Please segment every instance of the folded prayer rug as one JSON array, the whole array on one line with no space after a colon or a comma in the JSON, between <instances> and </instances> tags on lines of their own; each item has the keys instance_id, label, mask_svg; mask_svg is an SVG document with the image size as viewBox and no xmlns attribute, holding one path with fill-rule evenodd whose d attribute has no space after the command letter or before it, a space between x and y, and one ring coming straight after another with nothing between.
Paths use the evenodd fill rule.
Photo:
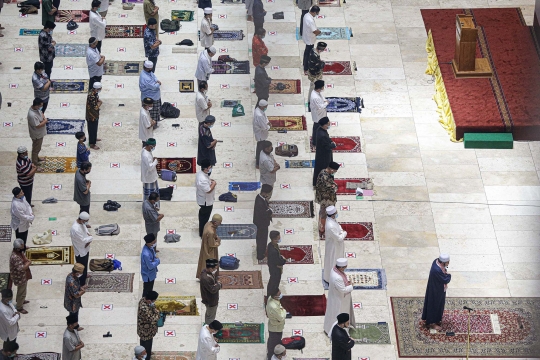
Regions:
<instances>
[{"instance_id":1,"label":"folded prayer rug","mask_svg":"<svg viewBox=\"0 0 540 360\"><path fill-rule=\"evenodd\" d=\"M194 19L194 11L184 10L172 10L171 13L171 20L176 21L174 20L185 21L193 21Z\"/></svg>"},{"instance_id":2,"label":"folded prayer rug","mask_svg":"<svg viewBox=\"0 0 540 360\"><path fill-rule=\"evenodd\" d=\"M143 38L144 26L142 25L107 25L105 29L105 38Z\"/></svg>"},{"instance_id":3,"label":"folded prayer rug","mask_svg":"<svg viewBox=\"0 0 540 360\"><path fill-rule=\"evenodd\" d=\"M155 306L160 312L165 313L169 315L188 316L192 316L199 315L195 296L189 296L169 295L161 296L155 301Z\"/></svg>"},{"instance_id":4,"label":"folded prayer rug","mask_svg":"<svg viewBox=\"0 0 540 360\"><path fill-rule=\"evenodd\" d=\"M58 10L55 17L55 22L68 22L71 20L78 23L88 23L89 21L89 10Z\"/></svg>"},{"instance_id":5,"label":"folded prayer rug","mask_svg":"<svg viewBox=\"0 0 540 360\"><path fill-rule=\"evenodd\" d=\"M76 80L69 80L65 79L57 80L56 79L52 81L51 92L54 93L68 93L72 94L77 93L88 93L89 84L89 80L82 80L84 79Z\"/></svg>"},{"instance_id":6,"label":"folded prayer rug","mask_svg":"<svg viewBox=\"0 0 540 360\"><path fill-rule=\"evenodd\" d=\"M106 61L104 64L104 75L127 76L139 76L143 68L143 61Z\"/></svg>"},{"instance_id":7,"label":"folded prayer rug","mask_svg":"<svg viewBox=\"0 0 540 360\"><path fill-rule=\"evenodd\" d=\"M55 50L56 57L86 57L86 51L88 47L88 44L60 44L56 43Z\"/></svg>"}]
</instances>

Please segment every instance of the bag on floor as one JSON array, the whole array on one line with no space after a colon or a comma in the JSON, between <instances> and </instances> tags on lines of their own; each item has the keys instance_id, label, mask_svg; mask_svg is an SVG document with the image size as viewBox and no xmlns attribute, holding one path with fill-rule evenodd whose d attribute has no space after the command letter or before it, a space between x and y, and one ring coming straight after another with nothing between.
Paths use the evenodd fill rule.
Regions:
<instances>
[{"instance_id":1,"label":"bag on floor","mask_svg":"<svg viewBox=\"0 0 540 360\"><path fill-rule=\"evenodd\" d=\"M177 234L166 234L164 237L164 241L167 243L175 243L180 241L181 235Z\"/></svg>"},{"instance_id":2,"label":"bag on floor","mask_svg":"<svg viewBox=\"0 0 540 360\"><path fill-rule=\"evenodd\" d=\"M135 4L129 3L123 3L122 6L123 10L132 10L134 8Z\"/></svg>"},{"instance_id":3,"label":"bag on floor","mask_svg":"<svg viewBox=\"0 0 540 360\"><path fill-rule=\"evenodd\" d=\"M166 169L162 169L159 174L162 180L167 181L171 181L175 182L177 180L177 176L175 171L170 170Z\"/></svg>"},{"instance_id":4,"label":"bag on floor","mask_svg":"<svg viewBox=\"0 0 540 360\"><path fill-rule=\"evenodd\" d=\"M102 225L95 229L96 235L100 236L104 236L117 235L120 233L120 229L118 225L119 224L108 224L106 225Z\"/></svg>"},{"instance_id":5,"label":"bag on floor","mask_svg":"<svg viewBox=\"0 0 540 360\"><path fill-rule=\"evenodd\" d=\"M166 319L166 313L160 312L160 314L159 318L157 322L157 326L159 327L163 327Z\"/></svg>"},{"instance_id":6,"label":"bag on floor","mask_svg":"<svg viewBox=\"0 0 540 360\"><path fill-rule=\"evenodd\" d=\"M172 197L174 189L172 187L169 187L165 188L160 188L159 190L160 200L164 200L169 201L173 198Z\"/></svg>"},{"instance_id":7,"label":"bag on floor","mask_svg":"<svg viewBox=\"0 0 540 360\"><path fill-rule=\"evenodd\" d=\"M219 264L221 269L226 270L235 270L239 268L240 260L234 257L230 256L222 256L220 259Z\"/></svg>"},{"instance_id":8,"label":"bag on floor","mask_svg":"<svg viewBox=\"0 0 540 360\"><path fill-rule=\"evenodd\" d=\"M284 19L284 12L277 12L273 14L273 19Z\"/></svg>"},{"instance_id":9,"label":"bag on floor","mask_svg":"<svg viewBox=\"0 0 540 360\"><path fill-rule=\"evenodd\" d=\"M160 27L163 32L171 32L178 31L180 28L180 22L177 20L163 19L160 24Z\"/></svg>"},{"instance_id":10,"label":"bag on floor","mask_svg":"<svg viewBox=\"0 0 540 360\"><path fill-rule=\"evenodd\" d=\"M178 118L180 115L180 110L173 106L168 102L164 102L161 106L160 115L165 118Z\"/></svg>"},{"instance_id":11,"label":"bag on floor","mask_svg":"<svg viewBox=\"0 0 540 360\"><path fill-rule=\"evenodd\" d=\"M17 7L21 8L24 7L33 6L38 9L40 9L40 5L41 5L39 0L27 0L17 4Z\"/></svg>"},{"instance_id":12,"label":"bag on floor","mask_svg":"<svg viewBox=\"0 0 540 360\"><path fill-rule=\"evenodd\" d=\"M71 20L69 20L66 26L67 30L74 30L78 28L79 27L77 23L75 21Z\"/></svg>"},{"instance_id":13,"label":"bag on floor","mask_svg":"<svg viewBox=\"0 0 540 360\"><path fill-rule=\"evenodd\" d=\"M122 268L122 265L120 261L115 259L113 259L113 264L114 270L120 270L121 272Z\"/></svg>"},{"instance_id":14,"label":"bag on floor","mask_svg":"<svg viewBox=\"0 0 540 360\"><path fill-rule=\"evenodd\" d=\"M50 244L52 241L52 230L48 229L50 230L44 231L46 232L40 233L35 235L32 240L34 244L39 245Z\"/></svg>"},{"instance_id":15,"label":"bag on floor","mask_svg":"<svg viewBox=\"0 0 540 360\"><path fill-rule=\"evenodd\" d=\"M97 271L106 271L110 272L114 270L114 264L112 260L110 259L91 259L90 262L90 269L92 272Z\"/></svg>"},{"instance_id":16,"label":"bag on floor","mask_svg":"<svg viewBox=\"0 0 540 360\"><path fill-rule=\"evenodd\" d=\"M245 115L244 107L241 104L237 104L233 107L232 112L232 117L246 116Z\"/></svg>"},{"instance_id":17,"label":"bag on floor","mask_svg":"<svg viewBox=\"0 0 540 360\"><path fill-rule=\"evenodd\" d=\"M305 348L305 338L301 336L294 336L292 337L287 337L282 339L281 342L283 346L287 349L296 350L301 350L303 354L303 348Z\"/></svg>"},{"instance_id":18,"label":"bag on floor","mask_svg":"<svg viewBox=\"0 0 540 360\"><path fill-rule=\"evenodd\" d=\"M23 6L19 11L22 15L35 14L37 14L39 9L34 6Z\"/></svg>"},{"instance_id":19,"label":"bag on floor","mask_svg":"<svg viewBox=\"0 0 540 360\"><path fill-rule=\"evenodd\" d=\"M237 202L237 195L232 193L233 192L226 192L228 193L221 194L219 197L219 201L230 202Z\"/></svg>"},{"instance_id":20,"label":"bag on floor","mask_svg":"<svg viewBox=\"0 0 540 360\"><path fill-rule=\"evenodd\" d=\"M275 149L275 154L279 156L290 157L296 157L298 154L298 148L296 145L292 144L293 145L283 144L285 145L281 145L276 148Z\"/></svg>"}]
</instances>

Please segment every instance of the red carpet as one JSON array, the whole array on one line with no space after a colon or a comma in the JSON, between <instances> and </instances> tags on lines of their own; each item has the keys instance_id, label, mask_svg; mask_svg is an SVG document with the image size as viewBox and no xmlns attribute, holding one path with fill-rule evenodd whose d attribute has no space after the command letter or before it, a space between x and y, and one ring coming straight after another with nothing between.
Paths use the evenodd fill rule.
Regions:
<instances>
[{"instance_id":1,"label":"red carpet","mask_svg":"<svg viewBox=\"0 0 540 360\"><path fill-rule=\"evenodd\" d=\"M351 153L361 152L361 148L360 137L354 136L348 136L344 137L338 136L331 136L331 140L336 143L336 147L331 151L334 153L338 152ZM310 146L311 152L315 152L315 149L311 143L311 136L310 139Z\"/></svg>"},{"instance_id":2,"label":"red carpet","mask_svg":"<svg viewBox=\"0 0 540 360\"><path fill-rule=\"evenodd\" d=\"M343 230L347 232L346 241L374 241L373 226L371 222L339 222ZM320 240L325 240L324 234L320 235Z\"/></svg>"},{"instance_id":3,"label":"red carpet","mask_svg":"<svg viewBox=\"0 0 540 360\"><path fill-rule=\"evenodd\" d=\"M421 10L426 29L431 30L442 75L456 125L456 138L460 140L465 132L512 132L515 140L540 140L540 107L537 102L540 97L540 56L537 51L531 29L525 26L519 8L477 9ZM489 58L495 75L490 79L455 79L449 63L454 56L455 40L455 14L472 14L477 25L481 27L477 56Z\"/></svg>"},{"instance_id":4,"label":"red carpet","mask_svg":"<svg viewBox=\"0 0 540 360\"><path fill-rule=\"evenodd\" d=\"M291 263L288 260L287 264L314 264L313 250L311 245L298 245L296 246L280 245L280 254L287 259L292 259ZM260 264L267 264L267 259L266 257L262 260L257 261Z\"/></svg>"},{"instance_id":5,"label":"red carpet","mask_svg":"<svg viewBox=\"0 0 540 360\"><path fill-rule=\"evenodd\" d=\"M284 309L286 309L293 316L324 316L326 308L327 300L324 294L322 295L311 295L289 296L282 296L281 303ZM264 299L264 303L266 304L267 298L265 295Z\"/></svg>"},{"instance_id":6,"label":"red carpet","mask_svg":"<svg viewBox=\"0 0 540 360\"><path fill-rule=\"evenodd\" d=\"M351 62L349 61L326 61L324 66L323 73L325 75L352 75Z\"/></svg>"}]
</instances>

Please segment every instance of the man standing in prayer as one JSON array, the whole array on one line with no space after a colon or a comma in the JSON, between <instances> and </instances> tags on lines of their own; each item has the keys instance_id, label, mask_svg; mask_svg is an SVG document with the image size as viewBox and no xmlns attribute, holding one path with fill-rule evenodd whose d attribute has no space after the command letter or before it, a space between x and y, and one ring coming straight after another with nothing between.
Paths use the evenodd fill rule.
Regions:
<instances>
[{"instance_id":1,"label":"man standing in prayer","mask_svg":"<svg viewBox=\"0 0 540 360\"><path fill-rule=\"evenodd\" d=\"M53 22L47 21L44 27L41 31L39 35L38 42L40 60L44 65L44 71L47 75L47 78L50 79L52 71L53 63L55 56L55 47L56 43L52 37L52 32L56 26Z\"/></svg>"},{"instance_id":2,"label":"man standing in prayer","mask_svg":"<svg viewBox=\"0 0 540 360\"><path fill-rule=\"evenodd\" d=\"M33 104L30 108L27 116L29 132L30 137L32 140L32 153L31 157L34 164L38 164L38 162L46 160L43 158L39 158L39 153L41 150L44 136L47 134L46 125L48 121L42 111L43 102L40 98L36 98L33 100Z\"/></svg>"},{"instance_id":3,"label":"man standing in prayer","mask_svg":"<svg viewBox=\"0 0 540 360\"><path fill-rule=\"evenodd\" d=\"M206 308L205 315L205 324L210 324L215 320L219 299L219 291L222 287L222 283L217 280L217 273L219 266L218 259L206 259L206 268L201 271L200 278L200 290L202 301Z\"/></svg>"},{"instance_id":4,"label":"man standing in prayer","mask_svg":"<svg viewBox=\"0 0 540 360\"><path fill-rule=\"evenodd\" d=\"M146 98L151 98L153 101L152 109L148 111L152 119L158 123L160 120L161 100L161 96L160 89L162 83L156 77L152 70L154 66L153 62L149 60L144 61L143 69L141 72L139 80L139 88L141 92L141 100L144 100Z\"/></svg>"},{"instance_id":5,"label":"man standing in prayer","mask_svg":"<svg viewBox=\"0 0 540 360\"><path fill-rule=\"evenodd\" d=\"M49 96L50 90L52 83L45 72L45 65L41 62L36 62L34 65L34 72L32 75L32 83L34 90L34 97L39 98L43 101L43 105L41 110L44 114L48 105L49 100Z\"/></svg>"},{"instance_id":6,"label":"man standing in prayer","mask_svg":"<svg viewBox=\"0 0 540 360\"><path fill-rule=\"evenodd\" d=\"M133 360L144 360L147 358L147 354L146 349L142 346L139 345L134 348L134 356Z\"/></svg>"},{"instance_id":7,"label":"man standing in prayer","mask_svg":"<svg viewBox=\"0 0 540 360\"><path fill-rule=\"evenodd\" d=\"M208 87L208 83L205 81L200 81L198 87L199 90L196 94L195 104L196 116L199 124L203 122L208 115L210 115L210 109L212 106L212 102L208 99L207 95Z\"/></svg>"},{"instance_id":8,"label":"man standing in prayer","mask_svg":"<svg viewBox=\"0 0 540 360\"><path fill-rule=\"evenodd\" d=\"M155 149L156 145L156 141L153 137L146 140L146 144L143 148L141 152L141 180L143 184L143 201L147 199L152 192L156 192L159 193L158 175L157 168L158 159L151 154ZM158 207L159 209L159 202Z\"/></svg>"},{"instance_id":9,"label":"man standing in prayer","mask_svg":"<svg viewBox=\"0 0 540 360\"><path fill-rule=\"evenodd\" d=\"M325 315L324 326L324 330L326 334L330 335L337 315L341 313L348 313L350 317L350 323L354 328L355 320L351 292L353 291L353 287L350 283L345 273L348 263L347 258L340 258L336 260L336 265L332 270L330 274L329 288L327 305Z\"/></svg>"},{"instance_id":10,"label":"man standing in prayer","mask_svg":"<svg viewBox=\"0 0 540 360\"><path fill-rule=\"evenodd\" d=\"M82 163L90 161L89 160L90 150L85 144L86 140L86 136L84 132L77 132L75 135L78 141L77 146L76 157L77 167L81 169Z\"/></svg>"},{"instance_id":11,"label":"man standing in prayer","mask_svg":"<svg viewBox=\"0 0 540 360\"><path fill-rule=\"evenodd\" d=\"M259 27L261 28L256 29L255 33L252 39L252 48L253 66L257 66L260 64L261 56L266 56L268 53L268 49L265 44L263 40L265 38L266 32L265 28Z\"/></svg>"},{"instance_id":12,"label":"man standing in prayer","mask_svg":"<svg viewBox=\"0 0 540 360\"><path fill-rule=\"evenodd\" d=\"M264 8L263 4L261 0L254 0L253 5L253 19L255 30L256 31L264 26L264 18L267 13Z\"/></svg>"},{"instance_id":13,"label":"man standing in prayer","mask_svg":"<svg viewBox=\"0 0 540 360\"><path fill-rule=\"evenodd\" d=\"M86 284L87 271L89 259L89 255L90 245L93 239L88 230L87 225L90 218L89 214L86 212L81 212L77 220L73 224L70 231L70 235L75 254L75 259L77 263L84 265L84 270L82 274L79 279L80 285L83 286Z\"/></svg>"},{"instance_id":14,"label":"man standing in prayer","mask_svg":"<svg viewBox=\"0 0 540 360\"><path fill-rule=\"evenodd\" d=\"M209 324L203 325L200 331L198 342L197 352L196 356L196 360L217 360L217 354L220 350L220 346L214 338L214 335L221 330L223 326L218 320L214 320Z\"/></svg>"},{"instance_id":15,"label":"man standing in prayer","mask_svg":"<svg viewBox=\"0 0 540 360\"><path fill-rule=\"evenodd\" d=\"M328 129L330 126L330 121L327 116L323 118L319 120L319 127L316 134L317 140L316 144L315 165L313 176L313 186L316 186L317 179L320 172L324 169L328 167L333 160L333 154L332 150L337 146L330 138L328 134Z\"/></svg>"},{"instance_id":16,"label":"man standing in prayer","mask_svg":"<svg viewBox=\"0 0 540 360\"><path fill-rule=\"evenodd\" d=\"M208 81L211 75L214 71L212 64L212 58L216 53L216 48L212 45L206 49L201 51L199 57L195 74L197 81L198 87L201 81Z\"/></svg>"},{"instance_id":17,"label":"man standing in prayer","mask_svg":"<svg viewBox=\"0 0 540 360\"><path fill-rule=\"evenodd\" d=\"M17 157L16 164L17 180L19 185L21 189L24 193L25 198L29 205L33 205L31 203L33 187L34 175L38 170L35 164L31 160L28 156L28 149L24 146L19 146L17 149Z\"/></svg>"},{"instance_id":18,"label":"man standing in prayer","mask_svg":"<svg viewBox=\"0 0 540 360\"><path fill-rule=\"evenodd\" d=\"M318 42L317 47L312 49L309 55L308 60L308 78L310 81L310 87L308 93L308 98L311 99L311 94L315 87L314 83L318 80L322 80L324 67L326 63L320 59L320 53L326 49L327 45L325 42Z\"/></svg>"},{"instance_id":19,"label":"man standing in prayer","mask_svg":"<svg viewBox=\"0 0 540 360\"><path fill-rule=\"evenodd\" d=\"M13 197L11 205L11 222L10 227L15 231L15 235L16 239L22 239L26 249L26 243L28 235L28 230L34 219L35 218L30 204L29 205L25 198L25 193L19 187L15 187L12 191Z\"/></svg>"},{"instance_id":20,"label":"man standing in prayer","mask_svg":"<svg viewBox=\"0 0 540 360\"><path fill-rule=\"evenodd\" d=\"M328 102L322 93L324 90L325 82L322 80L318 80L314 82L314 90L310 92L310 101L309 105L312 117L313 122L312 135L312 139L311 141L313 146L316 146L316 140L317 130L319 127L318 121L323 118L327 116L327 110Z\"/></svg>"},{"instance_id":21,"label":"man standing in prayer","mask_svg":"<svg viewBox=\"0 0 540 360\"><path fill-rule=\"evenodd\" d=\"M160 230L160 223L164 216L164 214L158 214L160 197L159 199L159 193L155 192L149 193L148 199L144 200L142 208L143 218L145 222L145 229L147 234L153 234L156 239L158 238L158 233Z\"/></svg>"},{"instance_id":22,"label":"man standing in prayer","mask_svg":"<svg viewBox=\"0 0 540 360\"><path fill-rule=\"evenodd\" d=\"M303 64L304 74L307 75L308 73L309 60L309 56L314 46L317 37L321 32L317 27L315 21L315 16L319 15L320 9L318 5L314 5L304 17L303 20L303 26L302 39L306 45L303 56Z\"/></svg>"},{"instance_id":23,"label":"man standing in prayer","mask_svg":"<svg viewBox=\"0 0 540 360\"><path fill-rule=\"evenodd\" d=\"M106 19L98 11L101 5L106 3L108 8L108 0L103 0L103 2L98 0L93 0L91 4L91 10L89 14L89 21L91 37L93 37L98 41L96 47L99 52L101 52L102 41L105 37Z\"/></svg>"},{"instance_id":24,"label":"man standing in prayer","mask_svg":"<svg viewBox=\"0 0 540 360\"><path fill-rule=\"evenodd\" d=\"M72 271L66 278L65 286L64 303L64 308L68 311L70 315L75 317L74 320L78 323L78 316L80 308L83 308L81 298L85 293L87 289L88 285L81 286L79 279L83 274L85 270L85 266L79 263L73 265ZM79 332L83 330L83 328L79 328Z\"/></svg>"},{"instance_id":25,"label":"man standing in prayer","mask_svg":"<svg viewBox=\"0 0 540 360\"><path fill-rule=\"evenodd\" d=\"M19 331L19 327L18 322L21 317L21 313L16 310L12 303L13 295L12 289L5 289L1 290L0 315L0 339L4 341L4 346L8 343L15 342Z\"/></svg>"},{"instance_id":26,"label":"man standing in prayer","mask_svg":"<svg viewBox=\"0 0 540 360\"><path fill-rule=\"evenodd\" d=\"M206 159L209 161L211 166L215 165L217 160L216 159L215 149L218 141L214 139L211 130L216 120L214 116L208 115L203 122L199 124L198 137L198 147L197 164L202 166L202 161Z\"/></svg>"},{"instance_id":27,"label":"man standing in prayer","mask_svg":"<svg viewBox=\"0 0 540 360\"><path fill-rule=\"evenodd\" d=\"M297 5L301 12L299 31L299 35L302 36L303 34L303 21L304 17L309 11L312 5L312 0L298 0Z\"/></svg>"},{"instance_id":28,"label":"man standing in prayer","mask_svg":"<svg viewBox=\"0 0 540 360\"><path fill-rule=\"evenodd\" d=\"M351 350L355 344L354 340L350 337L348 331L345 329L348 329L350 325L349 319L350 317L348 313L342 313L337 316L337 321L335 322L329 335L332 345L332 356L331 360L352 360L352 354Z\"/></svg>"},{"instance_id":29,"label":"man standing in prayer","mask_svg":"<svg viewBox=\"0 0 540 360\"><path fill-rule=\"evenodd\" d=\"M259 164L260 176L260 180L261 184L267 184L273 187L276 181L276 172L280 169L280 165L276 162L272 154L273 149L273 145L270 141L264 140L262 146L262 150L260 153ZM270 193L270 195L268 199L272 198Z\"/></svg>"},{"instance_id":30,"label":"man standing in prayer","mask_svg":"<svg viewBox=\"0 0 540 360\"><path fill-rule=\"evenodd\" d=\"M91 193L90 191L91 185L91 181L86 179L86 175L90 173L93 165L89 162L84 162L81 166L76 172L74 180L74 196L73 200L79 204L80 208L80 213L84 212L89 213L91 197Z\"/></svg>"},{"instance_id":31,"label":"man standing in prayer","mask_svg":"<svg viewBox=\"0 0 540 360\"><path fill-rule=\"evenodd\" d=\"M9 262L10 274L10 279L15 286L17 286L16 305L17 311L23 314L27 314L29 312L23 308L24 304L30 303L26 300L28 280L32 279L32 275L30 269L31 261L28 260L25 255L25 245L22 239L18 238L13 241L13 250L11 254Z\"/></svg>"},{"instance_id":32,"label":"man standing in prayer","mask_svg":"<svg viewBox=\"0 0 540 360\"><path fill-rule=\"evenodd\" d=\"M143 5L143 10L146 24L150 18L154 18L159 24L159 17L158 13L159 7L155 5L155 0L144 0ZM157 36L157 31L156 34Z\"/></svg>"},{"instance_id":33,"label":"man standing in prayer","mask_svg":"<svg viewBox=\"0 0 540 360\"><path fill-rule=\"evenodd\" d=\"M269 207L268 198L274 189L268 184L263 184L261 187L260 194L255 197L254 207L253 224L257 225L256 244L256 252L257 260L263 260L265 256L265 251L267 247L268 235L268 230L270 223L272 220L272 209Z\"/></svg>"},{"instance_id":34,"label":"man standing in prayer","mask_svg":"<svg viewBox=\"0 0 540 360\"><path fill-rule=\"evenodd\" d=\"M160 316L160 312L155 306L155 302L160 294L154 291L150 291L144 296L143 296L139 302L138 308L137 325L137 334L140 339L140 345L146 349L147 355L146 360L151 360L153 339L157 333L158 329L157 322Z\"/></svg>"},{"instance_id":35,"label":"man standing in prayer","mask_svg":"<svg viewBox=\"0 0 540 360\"><path fill-rule=\"evenodd\" d=\"M43 0L41 5L42 19L42 25L45 26L47 22L55 22L55 17L57 12L57 8L53 5L53 0Z\"/></svg>"},{"instance_id":36,"label":"man standing in prayer","mask_svg":"<svg viewBox=\"0 0 540 360\"><path fill-rule=\"evenodd\" d=\"M281 343L287 311L282 306L280 301L283 296L279 288L276 288L268 295L266 307L266 314L268 318L268 329L269 333L267 343L267 360L271 360L274 354L274 348Z\"/></svg>"},{"instance_id":37,"label":"man standing in prayer","mask_svg":"<svg viewBox=\"0 0 540 360\"><path fill-rule=\"evenodd\" d=\"M86 117L89 139L90 148L94 150L99 150L100 148L96 145L97 141L102 141L98 137L98 131L100 111L100 107L102 106L102 102L99 98L99 93L101 92L102 86L100 82L94 82L91 91L88 93L86 105Z\"/></svg>"},{"instance_id":38,"label":"man standing in prayer","mask_svg":"<svg viewBox=\"0 0 540 360\"><path fill-rule=\"evenodd\" d=\"M66 316L67 323L67 327L63 335L62 360L81 360L81 350L84 346L84 343L80 339L78 331L80 330L77 317L70 315Z\"/></svg>"},{"instance_id":39,"label":"man standing in prayer","mask_svg":"<svg viewBox=\"0 0 540 360\"><path fill-rule=\"evenodd\" d=\"M259 168L259 164L260 154L263 148L264 141L268 138L269 132L271 125L265 113L267 109L268 105L268 101L261 99L258 104L255 108L253 118L253 130L255 138L257 142L256 151L256 168Z\"/></svg>"},{"instance_id":40,"label":"man standing in prayer","mask_svg":"<svg viewBox=\"0 0 540 360\"><path fill-rule=\"evenodd\" d=\"M428 280L424 303L424 305L421 319L425 321L425 325L430 329L434 329L438 331L442 329L441 325L445 306L446 292L448 285L451 280L451 274L448 273L448 268L450 260L450 256L442 252L439 257L433 261Z\"/></svg>"},{"instance_id":41,"label":"man standing in prayer","mask_svg":"<svg viewBox=\"0 0 540 360\"><path fill-rule=\"evenodd\" d=\"M319 235L324 237L325 230L325 226L327 215L326 208L329 206L335 206L337 199L337 193L338 187L334 180L334 175L340 167L338 163L331 161L327 168L322 170L317 177L315 189L316 191L315 202L320 205L319 218ZM333 258L331 265L333 266L335 259L344 255L341 252L334 260Z\"/></svg>"},{"instance_id":42,"label":"man standing in prayer","mask_svg":"<svg viewBox=\"0 0 540 360\"><path fill-rule=\"evenodd\" d=\"M199 279L203 268L206 266L206 259L219 259L218 248L221 244L221 239L217 235L216 229L221 225L222 221L222 216L218 214L214 214L211 220L204 226L200 251L198 266L196 274L196 278ZM219 268L216 275L217 277L219 274Z\"/></svg>"},{"instance_id":43,"label":"man standing in prayer","mask_svg":"<svg viewBox=\"0 0 540 360\"><path fill-rule=\"evenodd\" d=\"M89 88L92 89L95 82L101 82L102 77L104 73L104 68L105 56L101 55L99 47L101 42L95 37L89 37L89 45L87 49L86 57L86 61L88 68L90 81L89 84Z\"/></svg>"},{"instance_id":44,"label":"man standing in prayer","mask_svg":"<svg viewBox=\"0 0 540 360\"><path fill-rule=\"evenodd\" d=\"M255 70L254 81L255 90L257 97L257 102L256 106L258 106L261 100L263 99L267 101L269 98L269 90L272 79L268 75L265 68L271 61L271 57L265 55L261 55L260 59L260 63L256 66Z\"/></svg>"},{"instance_id":45,"label":"man standing in prayer","mask_svg":"<svg viewBox=\"0 0 540 360\"><path fill-rule=\"evenodd\" d=\"M267 296L271 296L276 293L276 289L279 289L281 278L283 271L283 265L287 263L287 259L281 255L279 247L279 243L281 243L281 239L279 231L272 230L269 235L271 240L268 244L267 249L267 263L269 271L270 276L267 287Z\"/></svg>"},{"instance_id":46,"label":"man standing in prayer","mask_svg":"<svg viewBox=\"0 0 540 360\"><path fill-rule=\"evenodd\" d=\"M153 104L153 100L150 98L144 98L142 102L142 106L140 110L139 125L139 138L142 142L143 148L146 144L146 140L153 137L153 131L154 127L158 127L157 122L151 118L149 110L152 110Z\"/></svg>"},{"instance_id":47,"label":"man standing in prayer","mask_svg":"<svg viewBox=\"0 0 540 360\"><path fill-rule=\"evenodd\" d=\"M275 346L273 352L274 355L272 356L271 360L279 360L286 359L286 348L281 344L279 344Z\"/></svg>"},{"instance_id":48,"label":"man standing in prayer","mask_svg":"<svg viewBox=\"0 0 540 360\"><path fill-rule=\"evenodd\" d=\"M143 281L143 292L142 296L144 297L148 294L153 291L154 281L157 276L158 268L159 263L160 265L160 260L157 256L155 248L157 244L157 238L151 233L144 236L145 245L143 247L141 253L141 274Z\"/></svg>"},{"instance_id":49,"label":"man standing in prayer","mask_svg":"<svg viewBox=\"0 0 540 360\"><path fill-rule=\"evenodd\" d=\"M212 25L212 8L206 8L202 11L204 11L204 16L201 22L200 31L200 36L201 46L207 49L214 44L214 39L213 35L214 31L214 27Z\"/></svg>"},{"instance_id":50,"label":"man standing in prayer","mask_svg":"<svg viewBox=\"0 0 540 360\"><path fill-rule=\"evenodd\" d=\"M330 274L334 264L335 264L337 259L344 256L344 240L348 233L342 229L342 228L336 220L338 216L337 209L333 205L326 207L327 220L325 226L325 245L324 268L323 279L326 283L330 283Z\"/></svg>"},{"instance_id":51,"label":"man standing in prayer","mask_svg":"<svg viewBox=\"0 0 540 360\"><path fill-rule=\"evenodd\" d=\"M145 56L151 61L153 65L151 71L154 74L156 66L157 62L157 59L160 53L159 48L162 42L156 38L158 31L157 29L158 25L156 18L148 18L147 26L144 32L144 42Z\"/></svg>"},{"instance_id":52,"label":"man standing in prayer","mask_svg":"<svg viewBox=\"0 0 540 360\"><path fill-rule=\"evenodd\" d=\"M201 170L196 173L196 195L197 203L200 207L198 215L199 225L199 237L202 237L204 228L210 217L215 199L215 189L217 182L209 177L212 172L212 166L207 158L201 161Z\"/></svg>"}]
</instances>

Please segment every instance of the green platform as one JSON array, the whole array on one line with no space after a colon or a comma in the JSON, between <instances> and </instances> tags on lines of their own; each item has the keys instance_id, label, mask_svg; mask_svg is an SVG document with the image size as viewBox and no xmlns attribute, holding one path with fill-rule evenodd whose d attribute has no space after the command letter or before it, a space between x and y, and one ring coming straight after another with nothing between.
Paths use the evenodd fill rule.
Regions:
<instances>
[{"instance_id":1,"label":"green platform","mask_svg":"<svg viewBox=\"0 0 540 360\"><path fill-rule=\"evenodd\" d=\"M464 147L467 148L492 149L513 149L513 137L511 133L464 133Z\"/></svg>"}]
</instances>

